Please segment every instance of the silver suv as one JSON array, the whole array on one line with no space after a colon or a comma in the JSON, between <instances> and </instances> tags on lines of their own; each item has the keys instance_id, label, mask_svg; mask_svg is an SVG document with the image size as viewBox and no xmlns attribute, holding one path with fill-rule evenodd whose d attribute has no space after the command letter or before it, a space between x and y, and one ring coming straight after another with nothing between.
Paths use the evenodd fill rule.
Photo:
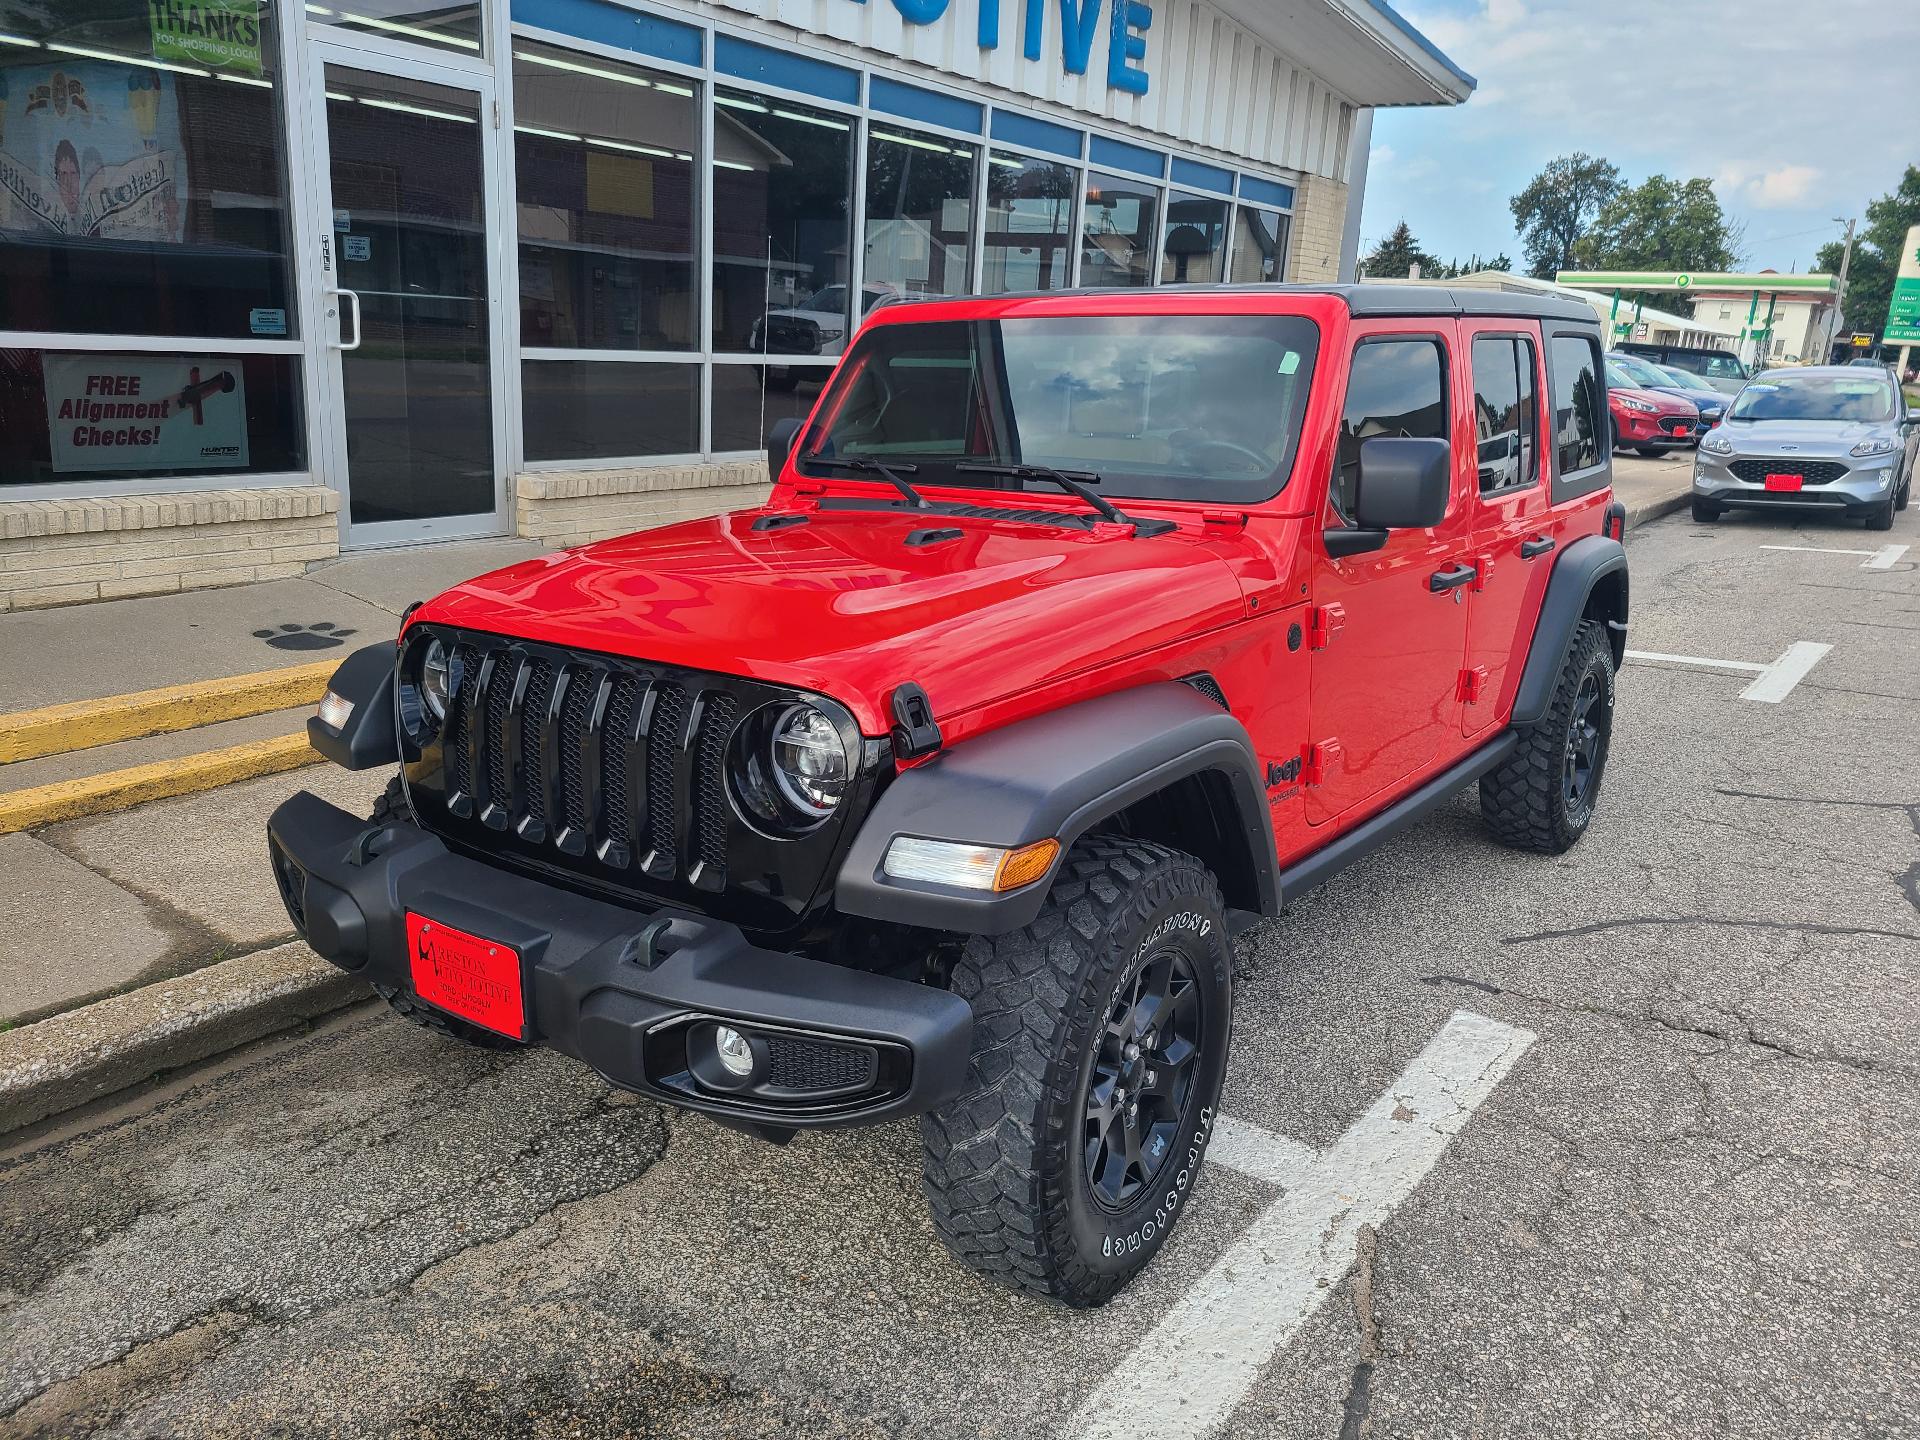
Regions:
<instances>
[{"instance_id":1,"label":"silver suv","mask_svg":"<svg viewBox=\"0 0 1920 1440\"><path fill-rule=\"evenodd\" d=\"M1869 529L1890 530L1894 512L1907 506L1920 436L1920 420L1890 376L1842 366L1771 370L1747 383L1728 409L1724 421L1700 443L1693 479L1692 512L1695 522L1713 521L1729 507L1825 509L1865 520Z\"/></svg>"}]
</instances>

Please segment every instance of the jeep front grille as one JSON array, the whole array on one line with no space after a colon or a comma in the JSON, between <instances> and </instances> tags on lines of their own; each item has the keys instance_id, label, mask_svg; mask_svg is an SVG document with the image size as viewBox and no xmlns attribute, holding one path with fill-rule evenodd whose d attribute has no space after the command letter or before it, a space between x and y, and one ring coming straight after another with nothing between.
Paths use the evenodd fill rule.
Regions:
<instances>
[{"instance_id":1,"label":"jeep front grille","mask_svg":"<svg viewBox=\"0 0 1920 1440\"><path fill-rule=\"evenodd\" d=\"M821 829L793 839L764 835L741 820L730 798L727 771L730 741L739 722L761 706L807 698L839 723L853 763L859 767L864 746L849 716L833 702L756 681L469 632L430 627L458 656L461 679L441 740L408 769L420 823L459 844L540 869L568 871L597 886L720 913L753 927L775 929L798 916L828 873L856 795Z\"/></svg>"}]
</instances>

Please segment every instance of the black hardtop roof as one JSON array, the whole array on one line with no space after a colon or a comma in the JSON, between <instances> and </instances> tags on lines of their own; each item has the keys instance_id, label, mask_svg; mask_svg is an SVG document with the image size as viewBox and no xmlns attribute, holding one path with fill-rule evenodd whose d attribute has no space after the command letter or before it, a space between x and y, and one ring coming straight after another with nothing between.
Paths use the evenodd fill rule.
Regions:
<instances>
[{"instance_id":1,"label":"black hardtop roof","mask_svg":"<svg viewBox=\"0 0 1920 1440\"><path fill-rule=\"evenodd\" d=\"M951 295L902 298L901 303L980 299L1058 299L1189 294L1194 296L1317 294L1338 297L1356 317L1427 316L1477 316L1550 319L1598 326L1598 317L1590 305L1569 298L1538 293L1407 283L1312 284L1267 282L1230 284L1210 283L1161 285L1139 290L1087 287L978 296Z\"/></svg>"}]
</instances>

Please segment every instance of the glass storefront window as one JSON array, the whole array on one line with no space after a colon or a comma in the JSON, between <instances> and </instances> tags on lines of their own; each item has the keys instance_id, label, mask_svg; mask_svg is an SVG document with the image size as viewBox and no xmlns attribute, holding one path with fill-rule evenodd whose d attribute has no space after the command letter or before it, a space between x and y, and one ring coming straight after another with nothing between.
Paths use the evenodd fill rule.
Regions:
<instances>
[{"instance_id":1,"label":"glass storefront window","mask_svg":"<svg viewBox=\"0 0 1920 1440\"><path fill-rule=\"evenodd\" d=\"M306 468L298 358L277 354L59 352L0 348L0 498L8 485L180 475L211 476L293 472Z\"/></svg>"},{"instance_id":2,"label":"glass storefront window","mask_svg":"<svg viewBox=\"0 0 1920 1440\"><path fill-rule=\"evenodd\" d=\"M289 263L285 149L276 11L270 0L222 4L220 29L201 23L199 7L151 6L143 0L92 0L85 4L48 4L41 0L0 0L0 261L0 329L180 336L293 338L298 308Z\"/></svg>"},{"instance_id":3,"label":"glass storefront window","mask_svg":"<svg viewBox=\"0 0 1920 1440\"><path fill-rule=\"evenodd\" d=\"M823 366L769 367L764 373L759 365L715 364L712 369L712 399L711 450L715 453L764 451L771 427L783 418L804 418L811 412L832 370Z\"/></svg>"},{"instance_id":4,"label":"glass storefront window","mask_svg":"<svg viewBox=\"0 0 1920 1440\"><path fill-rule=\"evenodd\" d=\"M978 147L951 143L935 136L874 124L868 131L864 270L866 288L888 294L919 295L965 294L971 290L970 237Z\"/></svg>"},{"instance_id":5,"label":"glass storefront window","mask_svg":"<svg viewBox=\"0 0 1920 1440\"><path fill-rule=\"evenodd\" d=\"M696 85L675 77L517 39L513 46L516 175L522 345L529 347L690 351L697 346L696 150L699 119Z\"/></svg>"},{"instance_id":6,"label":"glass storefront window","mask_svg":"<svg viewBox=\"0 0 1920 1440\"><path fill-rule=\"evenodd\" d=\"M1278 213L1241 206L1238 210L1228 279L1234 283L1278 282L1284 279L1289 217Z\"/></svg>"},{"instance_id":7,"label":"glass storefront window","mask_svg":"<svg viewBox=\"0 0 1920 1440\"><path fill-rule=\"evenodd\" d=\"M1223 278L1228 210L1228 201L1174 192L1169 201L1160 275L1161 283L1217 283Z\"/></svg>"},{"instance_id":8,"label":"glass storefront window","mask_svg":"<svg viewBox=\"0 0 1920 1440\"><path fill-rule=\"evenodd\" d=\"M712 315L713 347L722 352L831 357L840 354L849 329L848 281L852 209L852 119L792 102L719 89L714 106Z\"/></svg>"},{"instance_id":9,"label":"glass storefront window","mask_svg":"<svg viewBox=\"0 0 1920 1440\"><path fill-rule=\"evenodd\" d=\"M596 362L528 360L521 365L525 454L529 462L695 454L700 451L700 368L697 363Z\"/></svg>"},{"instance_id":10,"label":"glass storefront window","mask_svg":"<svg viewBox=\"0 0 1920 1440\"><path fill-rule=\"evenodd\" d=\"M328 0L325 4L308 2L304 7L312 22L379 36L392 40L437 46L476 55L482 52L483 12L480 3L438 5L417 0Z\"/></svg>"},{"instance_id":11,"label":"glass storefront window","mask_svg":"<svg viewBox=\"0 0 1920 1440\"><path fill-rule=\"evenodd\" d=\"M1081 285L1092 287L1141 287L1152 283L1151 266L1157 223L1159 191L1149 185L1092 171L1088 176L1082 223Z\"/></svg>"},{"instance_id":12,"label":"glass storefront window","mask_svg":"<svg viewBox=\"0 0 1920 1440\"><path fill-rule=\"evenodd\" d=\"M1067 284L1071 225L1079 172L1069 165L1018 156L995 150L990 152L983 242L984 262L983 288L987 293L1064 288Z\"/></svg>"}]
</instances>

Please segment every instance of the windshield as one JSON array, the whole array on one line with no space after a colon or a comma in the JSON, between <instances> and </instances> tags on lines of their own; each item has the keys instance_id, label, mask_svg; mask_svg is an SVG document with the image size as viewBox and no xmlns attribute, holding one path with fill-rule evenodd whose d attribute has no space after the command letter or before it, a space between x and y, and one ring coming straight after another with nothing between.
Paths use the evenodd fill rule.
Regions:
<instances>
[{"instance_id":1,"label":"windshield","mask_svg":"<svg viewBox=\"0 0 1920 1440\"><path fill-rule=\"evenodd\" d=\"M1644 387L1654 387L1669 386L1675 383L1666 373L1653 364L1627 356L1618 356L1609 361L1609 380L1611 384ZM1613 378L1616 371L1628 378L1619 382Z\"/></svg>"},{"instance_id":2,"label":"windshield","mask_svg":"<svg viewBox=\"0 0 1920 1440\"><path fill-rule=\"evenodd\" d=\"M1628 390L1641 388L1637 379L1626 372L1623 366L1616 362L1609 362L1606 366L1606 376L1609 389L1623 389Z\"/></svg>"},{"instance_id":3,"label":"windshield","mask_svg":"<svg viewBox=\"0 0 1920 1440\"><path fill-rule=\"evenodd\" d=\"M1767 378L1750 382L1741 392L1729 413L1732 420L1787 420L1883 423L1894 414L1894 391L1890 382L1872 376L1796 375L1776 372Z\"/></svg>"},{"instance_id":4,"label":"windshield","mask_svg":"<svg viewBox=\"0 0 1920 1440\"><path fill-rule=\"evenodd\" d=\"M1255 503L1284 487L1295 457L1317 351L1318 328L1304 317L1158 315L897 323L868 329L835 375L798 462L803 473L828 474L820 460L872 459L915 466L914 483L1024 488L1019 478L982 476L958 468L969 463L1040 465L1100 478L1100 492L1108 496Z\"/></svg>"},{"instance_id":5,"label":"windshield","mask_svg":"<svg viewBox=\"0 0 1920 1440\"><path fill-rule=\"evenodd\" d=\"M1667 378L1667 383L1694 390L1704 389L1699 376L1691 374L1676 366L1658 367Z\"/></svg>"},{"instance_id":6,"label":"windshield","mask_svg":"<svg viewBox=\"0 0 1920 1440\"><path fill-rule=\"evenodd\" d=\"M795 308L802 311L820 311L838 314L844 311L846 303L846 291L843 285L832 285L821 289L799 302Z\"/></svg>"},{"instance_id":7,"label":"windshield","mask_svg":"<svg viewBox=\"0 0 1920 1440\"><path fill-rule=\"evenodd\" d=\"M1747 371L1735 356L1721 352L1708 352L1676 355L1668 362L1671 366L1697 376L1701 375L1724 380L1741 380L1747 378Z\"/></svg>"}]
</instances>

